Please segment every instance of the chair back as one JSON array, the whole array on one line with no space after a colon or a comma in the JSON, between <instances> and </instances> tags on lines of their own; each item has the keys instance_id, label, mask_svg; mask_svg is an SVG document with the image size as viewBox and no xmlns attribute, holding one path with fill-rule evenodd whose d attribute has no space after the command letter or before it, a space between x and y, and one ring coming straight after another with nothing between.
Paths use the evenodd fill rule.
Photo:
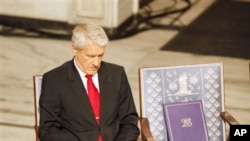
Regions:
<instances>
[{"instance_id":1,"label":"chair back","mask_svg":"<svg viewBox=\"0 0 250 141\"><path fill-rule=\"evenodd\" d=\"M38 133L39 125L39 116L40 118L39 109L39 100L41 93L42 77L42 75L37 75L33 76L33 82L34 96L34 100L35 116L35 127L34 125L36 137L36 141L40 141Z\"/></svg>"},{"instance_id":2,"label":"chair back","mask_svg":"<svg viewBox=\"0 0 250 141\"><path fill-rule=\"evenodd\" d=\"M163 111L163 104L167 104L185 102L200 100L202 101L209 141L225 141L225 123L219 114L224 111L224 99L223 76L223 67L222 63L214 63L212 64L206 64L186 65L182 66L160 67L143 67L139 68L140 102L140 117L148 119L151 132L155 140L160 141L168 141L168 133L167 128L165 122Z\"/></svg>"}]
</instances>

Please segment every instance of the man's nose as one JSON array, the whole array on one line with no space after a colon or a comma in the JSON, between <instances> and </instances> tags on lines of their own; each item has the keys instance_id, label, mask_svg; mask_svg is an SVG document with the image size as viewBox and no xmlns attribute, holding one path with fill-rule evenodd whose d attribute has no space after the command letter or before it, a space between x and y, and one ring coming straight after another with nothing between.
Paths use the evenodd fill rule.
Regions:
<instances>
[{"instance_id":1,"label":"man's nose","mask_svg":"<svg viewBox=\"0 0 250 141\"><path fill-rule=\"evenodd\" d=\"M99 57L97 55L95 58L94 56L93 64L96 66L100 65L99 64Z\"/></svg>"}]
</instances>

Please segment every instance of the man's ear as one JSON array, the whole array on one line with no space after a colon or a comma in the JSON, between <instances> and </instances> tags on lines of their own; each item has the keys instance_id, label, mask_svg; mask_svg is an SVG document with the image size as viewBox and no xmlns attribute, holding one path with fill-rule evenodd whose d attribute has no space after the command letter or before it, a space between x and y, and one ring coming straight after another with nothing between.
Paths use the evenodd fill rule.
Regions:
<instances>
[{"instance_id":1,"label":"man's ear","mask_svg":"<svg viewBox=\"0 0 250 141\"><path fill-rule=\"evenodd\" d=\"M71 46L73 54L76 55L78 50L78 49L75 44L72 44Z\"/></svg>"}]
</instances>

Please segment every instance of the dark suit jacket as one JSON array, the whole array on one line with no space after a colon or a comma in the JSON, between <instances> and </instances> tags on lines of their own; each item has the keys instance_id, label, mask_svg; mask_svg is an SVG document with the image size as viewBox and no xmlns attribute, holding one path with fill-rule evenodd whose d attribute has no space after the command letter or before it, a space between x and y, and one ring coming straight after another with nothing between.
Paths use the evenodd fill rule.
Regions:
<instances>
[{"instance_id":1,"label":"dark suit jacket","mask_svg":"<svg viewBox=\"0 0 250 141\"><path fill-rule=\"evenodd\" d=\"M42 141L97 141L99 133L102 135L103 141L131 141L136 140L139 135L139 130L137 125L138 121L138 117L132 95L131 90L124 68L120 66L104 62L102 62L101 67L98 72L101 97L100 127L96 122L84 87L79 74L76 69L72 60L63 64L63 65L48 72L43 75L42 88L40 99L40 137Z\"/></svg>"}]
</instances>

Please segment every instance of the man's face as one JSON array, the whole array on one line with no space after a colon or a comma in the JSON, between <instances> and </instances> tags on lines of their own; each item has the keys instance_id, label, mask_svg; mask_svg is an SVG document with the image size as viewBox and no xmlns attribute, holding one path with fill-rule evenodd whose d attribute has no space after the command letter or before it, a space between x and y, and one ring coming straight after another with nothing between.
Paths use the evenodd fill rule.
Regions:
<instances>
[{"instance_id":1,"label":"man's face","mask_svg":"<svg viewBox=\"0 0 250 141\"><path fill-rule=\"evenodd\" d=\"M75 56L75 57L77 64L83 72L87 73L85 74L94 75L96 72L97 74L98 69L100 68L101 62L103 58L105 50L105 47L100 47L95 45L91 43L87 43L89 44L82 49L79 49L72 45L72 50Z\"/></svg>"}]
</instances>

